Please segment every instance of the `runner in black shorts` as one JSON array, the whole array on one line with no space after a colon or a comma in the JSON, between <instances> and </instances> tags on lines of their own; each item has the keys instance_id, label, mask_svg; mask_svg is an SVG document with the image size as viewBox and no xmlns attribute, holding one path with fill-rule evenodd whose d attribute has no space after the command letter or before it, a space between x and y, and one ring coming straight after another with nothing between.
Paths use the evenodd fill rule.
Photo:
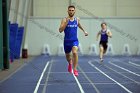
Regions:
<instances>
[{"instance_id":1,"label":"runner in black shorts","mask_svg":"<svg viewBox=\"0 0 140 93\"><path fill-rule=\"evenodd\" d=\"M112 35L112 34L110 30L108 29L107 28L107 24L106 23L102 23L101 26L102 30L101 28L101 31L98 32L97 37L97 42L98 40L99 34L101 38L100 39L99 47L100 49L100 54L99 52L100 57L100 61L103 62L103 56L106 52L108 45L107 46L108 41L108 37L110 37L111 39Z\"/></svg>"}]
</instances>

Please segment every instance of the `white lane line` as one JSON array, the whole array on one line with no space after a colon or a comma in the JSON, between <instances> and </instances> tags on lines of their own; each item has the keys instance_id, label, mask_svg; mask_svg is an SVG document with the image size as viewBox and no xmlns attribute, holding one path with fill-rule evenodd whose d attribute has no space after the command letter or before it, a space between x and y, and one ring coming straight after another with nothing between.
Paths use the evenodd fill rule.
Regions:
<instances>
[{"instance_id":1,"label":"white lane line","mask_svg":"<svg viewBox=\"0 0 140 93\"><path fill-rule=\"evenodd\" d=\"M100 93L100 92L92 81L91 79L90 81L90 79L84 72L80 66L78 66L79 69L85 77L90 83L94 89L95 89L96 93Z\"/></svg>"},{"instance_id":2,"label":"white lane line","mask_svg":"<svg viewBox=\"0 0 140 93\"><path fill-rule=\"evenodd\" d=\"M47 76L45 81L45 85L44 85L42 93L46 93L46 88L47 90L48 81L50 76L51 68L52 70L52 65L54 61L50 61L50 67L49 67Z\"/></svg>"},{"instance_id":3,"label":"white lane line","mask_svg":"<svg viewBox=\"0 0 140 93\"><path fill-rule=\"evenodd\" d=\"M136 81L135 80L130 78L131 77L128 77L120 72L117 71L110 67L106 65L104 65L105 67L115 72L116 73L117 73L122 76L130 80L139 85L140 85L140 82ZM96 59L95 62L98 62ZM106 73L106 72L105 71L105 73Z\"/></svg>"},{"instance_id":4,"label":"white lane line","mask_svg":"<svg viewBox=\"0 0 140 93\"><path fill-rule=\"evenodd\" d=\"M140 68L128 62L128 63L123 62L123 63L120 61L123 64L128 66L130 66L140 70ZM129 63L129 64L128 64ZM135 73L136 73L136 72Z\"/></svg>"},{"instance_id":5,"label":"white lane line","mask_svg":"<svg viewBox=\"0 0 140 93\"><path fill-rule=\"evenodd\" d=\"M119 62L125 65L130 66L136 68L136 69L140 70L140 68L139 67L134 65L134 64L129 63L130 61L127 62L123 62L122 60L118 59L112 63L116 63L117 62L117 63ZM138 73L138 71L137 72L135 71L135 73ZM132 59L131 59L132 60ZM129 63L129 64L128 64Z\"/></svg>"},{"instance_id":6,"label":"white lane line","mask_svg":"<svg viewBox=\"0 0 140 93\"><path fill-rule=\"evenodd\" d=\"M133 65L138 66L140 67L140 65L132 62L130 60L129 63Z\"/></svg>"},{"instance_id":7,"label":"white lane line","mask_svg":"<svg viewBox=\"0 0 140 93\"><path fill-rule=\"evenodd\" d=\"M136 66L128 62L128 63L123 62L124 65L130 66L137 69L140 70L140 68L138 66ZM129 64L128 63L129 63ZM136 72L135 72L136 73Z\"/></svg>"},{"instance_id":8,"label":"white lane line","mask_svg":"<svg viewBox=\"0 0 140 93\"><path fill-rule=\"evenodd\" d=\"M81 93L85 93L79 81L75 75L73 74L73 76L75 78L76 82L77 83ZM72 74L73 72L72 70Z\"/></svg>"},{"instance_id":9,"label":"white lane line","mask_svg":"<svg viewBox=\"0 0 140 93\"><path fill-rule=\"evenodd\" d=\"M137 69L140 69L138 66L138 65L140 66L140 65L129 61L129 60L128 63L126 62L121 61L121 60L117 59L116 61L117 61L117 64L119 62L125 65L131 66ZM113 63L115 63L114 61ZM129 64L128 63L129 63ZM136 72L135 72L136 73Z\"/></svg>"},{"instance_id":10,"label":"white lane line","mask_svg":"<svg viewBox=\"0 0 140 93\"><path fill-rule=\"evenodd\" d=\"M121 72L117 71L114 69L106 65L104 65L104 66L113 71L126 78L139 85L140 85L140 82L137 81L125 75L123 75L125 74ZM98 62L98 60L95 60L95 62ZM129 73L130 72L125 72L125 73ZM123 62L119 61L120 62L122 63ZM127 64L125 63L127 65L129 64ZM105 71L105 73L106 73L106 72ZM136 73L136 72L135 71L135 73ZM123 63L123 64L124 64L124 63Z\"/></svg>"},{"instance_id":11,"label":"white lane line","mask_svg":"<svg viewBox=\"0 0 140 93\"><path fill-rule=\"evenodd\" d=\"M129 90L124 86L109 76L101 70L99 69L94 65L90 62L88 62L90 65L100 72L108 78L113 81L121 87L126 91L129 93L134 93Z\"/></svg>"},{"instance_id":12,"label":"white lane line","mask_svg":"<svg viewBox=\"0 0 140 93\"><path fill-rule=\"evenodd\" d=\"M130 80L139 85L140 85L140 82L136 81L135 80L130 78L131 77L128 77L125 75L117 71L110 67L106 65L104 65L104 66L113 71L116 73L117 73L122 76Z\"/></svg>"},{"instance_id":13,"label":"white lane line","mask_svg":"<svg viewBox=\"0 0 140 93\"><path fill-rule=\"evenodd\" d=\"M43 72L42 72L40 77L35 88L34 93L37 93L40 83L42 79L47 68L49 64L49 60L46 64L44 69Z\"/></svg>"},{"instance_id":14,"label":"white lane line","mask_svg":"<svg viewBox=\"0 0 140 93\"><path fill-rule=\"evenodd\" d=\"M70 73L68 72L50 72L49 73L60 74L65 74L63 73L68 74ZM90 74L94 73L92 74L97 73L101 73L99 72L84 72L85 74L90 73L88 74L92 73ZM122 73L130 73L128 72L119 72ZM114 73L112 72L104 72L107 73ZM140 73L140 72L134 72L136 73ZM81 73L83 72L78 72ZM45 72L47 73L49 72L47 72Z\"/></svg>"},{"instance_id":15,"label":"white lane line","mask_svg":"<svg viewBox=\"0 0 140 93\"><path fill-rule=\"evenodd\" d=\"M140 76L140 75L129 70L117 65L111 62L109 62L110 64L115 66L128 72L137 76Z\"/></svg>"},{"instance_id":16,"label":"white lane line","mask_svg":"<svg viewBox=\"0 0 140 93\"><path fill-rule=\"evenodd\" d=\"M113 83L80 83L83 85L93 85L91 84L100 85L119 85L115 83L115 82ZM119 84L126 84L124 85L129 84L136 84L133 82L124 82ZM58 85L62 85L59 83L54 83L52 84L48 84L48 86L53 86L56 85L54 86ZM75 85L75 83L68 83L70 84L66 84L69 85ZM40 84L40 86L44 86L46 84Z\"/></svg>"}]
</instances>

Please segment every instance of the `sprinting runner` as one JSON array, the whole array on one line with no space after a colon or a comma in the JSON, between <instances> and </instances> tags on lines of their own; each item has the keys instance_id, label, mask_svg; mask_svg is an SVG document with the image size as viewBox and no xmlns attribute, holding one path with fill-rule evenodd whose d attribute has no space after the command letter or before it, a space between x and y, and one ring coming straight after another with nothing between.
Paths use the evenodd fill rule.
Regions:
<instances>
[{"instance_id":1,"label":"sprinting runner","mask_svg":"<svg viewBox=\"0 0 140 93\"><path fill-rule=\"evenodd\" d=\"M97 34L97 42L100 34L100 40L99 44L100 54L99 52L100 58L100 62L103 62L103 56L106 52L108 45L107 46L108 41L108 37L110 37L111 39L112 35L112 34L110 30L108 29L107 28L107 24L106 23L102 23L101 26L101 32L100 30Z\"/></svg>"},{"instance_id":2,"label":"sprinting runner","mask_svg":"<svg viewBox=\"0 0 140 93\"><path fill-rule=\"evenodd\" d=\"M73 65L73 71L75 76L78 76L77 66L78 64L78 52L77 54L79 42L77 36L77 29L78 27L84 32L85 36L88 36L88 33L85 31L84 30L81 25L80 23L80 19L78 17L74 17L75 11L75 6L71 5L69 6L68 7L68 17L67 17L63 19L62 18L61 24L59 30L60 34L61 33L64 31L65 36L64 37L64 49L66 57L67 60L69 64L68 65L68 70L71 74L72 72L72 63ZM71 57L71 53L72 51L72 55Z\"/></svg>"}]
</instances>

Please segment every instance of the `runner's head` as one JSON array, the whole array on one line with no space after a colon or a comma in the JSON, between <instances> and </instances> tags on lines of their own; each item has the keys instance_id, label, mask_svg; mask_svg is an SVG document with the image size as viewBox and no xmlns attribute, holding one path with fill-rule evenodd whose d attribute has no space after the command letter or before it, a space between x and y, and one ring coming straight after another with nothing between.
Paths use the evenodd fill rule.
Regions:
<instances>
[{"instance_id":1,"label":"runner's head","mask_svg":"<svg viewBox=\"0 0 140 93\"><path fill-rule=\"evenodd\" d=\"M68 7L68 15L71 17L73 17L75 13L75 6L71 5L69 6Z\"/></svg>"},{"instance_id":2,"label":"runner's head","mask_svg":"<svg viewBox=\"0 0 140 93\"><path fill-rule=\"evenodd\" d=\"M102 29L106 29L107 27L107 25L104 21L102 24L101 22L101 27Z\"/></svg>"}]
</instances>

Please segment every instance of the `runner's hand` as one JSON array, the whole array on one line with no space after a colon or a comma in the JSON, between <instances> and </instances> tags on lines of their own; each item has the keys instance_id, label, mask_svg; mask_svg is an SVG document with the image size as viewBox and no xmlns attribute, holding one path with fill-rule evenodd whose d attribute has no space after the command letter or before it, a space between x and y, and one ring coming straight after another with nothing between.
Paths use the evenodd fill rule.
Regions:
<instances>
[{"instance_id":1,"label":"runner's hand","mask_svg":"<svg viewBox=\"0 0 140 93\"><path fill-rule=\"evenodd\" d=\"M68 24L68 23L70 19L71 18L67 17L65 23Z\"/></svg>"},{"instance_id":2,"label":"runner's hand","mask_svg":"<svg viewBox=\"0 0 140 93\"><path fill-rule=\"evenodd\" d=\"M85 36L88 36L88 33L86 31L84 32Z\"/></svg>"},{"instance_id":3,"label":"runner's hand","mask_svg":"<svg viewBox=\"0 0 140 93\"><path fill-rule=\"evenodd\" d=\"M111 37L110 32L106 32L107 35L109 35L107 36L111 38L112 36Z\"/></svg>"}]
</instances>

